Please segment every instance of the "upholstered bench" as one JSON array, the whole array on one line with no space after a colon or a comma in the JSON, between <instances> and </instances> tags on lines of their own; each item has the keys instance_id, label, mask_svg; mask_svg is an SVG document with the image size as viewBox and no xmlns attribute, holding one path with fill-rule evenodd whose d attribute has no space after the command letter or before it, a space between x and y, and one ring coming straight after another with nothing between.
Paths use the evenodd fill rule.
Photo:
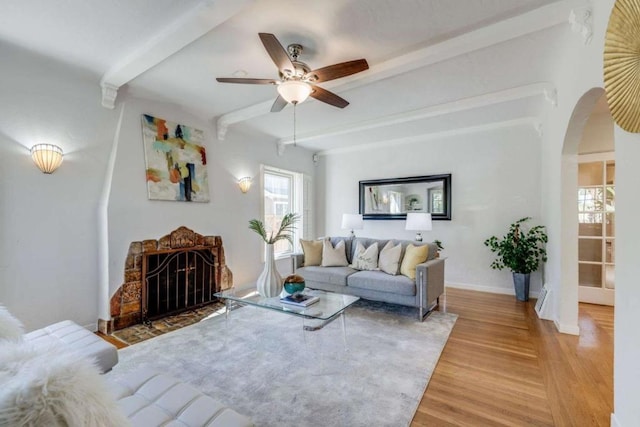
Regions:
<instances>
[{"instance_id":1,"label":"upholstered bench","mask_svg":"<svg viewBox=\"0 0 640 427\"><path fill-rule=\"evenodd\" d=\"M250 419L228 408L191 386L169 376L155 372L147 368L141 368L117 380L108 378L108 385L115 397L118 405L130 421L133 426L178 426L193 427L197 426L220 427L249 427L254 425Z\"/></svg>"},{"instance_id":2,"label":"upholstered bench","mask_svg":"<svg viewBox=\"0 0 640 427\"><path fill-rule=\"evenodd\" d=\"M46 347L56 343L62 344L70 350L84 356L95 360L98 367L103 373L112 369L118 362L118 356L116 347L102 339L95 334L84 328L69 320L65 320L31 332L24 335L24 340L33 344L39 347Z\"/></svg>"}]
</instances>

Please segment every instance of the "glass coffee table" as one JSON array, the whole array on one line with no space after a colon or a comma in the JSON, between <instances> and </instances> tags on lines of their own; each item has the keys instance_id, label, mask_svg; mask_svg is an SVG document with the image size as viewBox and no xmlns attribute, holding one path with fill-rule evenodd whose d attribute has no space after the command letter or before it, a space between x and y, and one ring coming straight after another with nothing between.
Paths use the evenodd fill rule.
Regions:
<instances>
[{"instance_id":1,"label":"glass coffee table","mask_svg":"<svg viewBox=\"0 0 640 427\"><path fill-rule=\"evenodd\" d=\"M301 307L294 305L282 303L279 297L266 298L251 290L238 291L232 288L221 292L215 293L214 296L224 299L226 304L226 319L234 305L248 305L302 318L304 331L317 331L339 317L342 324L343 337L346 343L346 329L344 311L361 298L349 295L316 290L305 289L302 294L319 296L319 301L306 307Z\"/></svg>"}]
</instances>

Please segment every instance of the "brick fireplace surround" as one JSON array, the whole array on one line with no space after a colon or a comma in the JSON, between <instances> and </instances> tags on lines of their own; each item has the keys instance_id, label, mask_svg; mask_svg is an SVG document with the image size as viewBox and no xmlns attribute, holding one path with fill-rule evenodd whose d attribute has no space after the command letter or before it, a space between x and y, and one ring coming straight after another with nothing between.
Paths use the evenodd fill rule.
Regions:
<instances>
[{"instance_id":1,"label":"brick fireplace surround","mask_svg":"<svg viewBox=\"0 0 640 427\"><path fill-rule=\"evenodd\" d=\"M231 287L233 282L232 273L226 264L221 236L203 236L183 226L157 240L149 240L137 241L130 244L124 267L124 282L112 296L110 302L110 310L111 320L98 319L98 331L109 335L115 330L122 329L142 322L142 269L143 257L145 253L154 251L187 249L192 250L211 250L215 260L215 282L223 290Z\"/></svg>"}]
</instances>

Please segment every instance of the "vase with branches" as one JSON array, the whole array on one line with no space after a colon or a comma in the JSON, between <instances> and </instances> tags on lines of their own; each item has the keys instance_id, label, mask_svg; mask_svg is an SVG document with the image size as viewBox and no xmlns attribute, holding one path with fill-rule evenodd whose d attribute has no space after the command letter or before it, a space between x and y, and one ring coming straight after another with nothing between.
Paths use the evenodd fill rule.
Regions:
<instances>
[{"instance_id":1,"label":"vase with branches","mask_svg":"<svg viewBox=\"0 0 640 427\"><path fill-rule=\"evenodd\" d=\"M257 219L253 219L249 221L249 228L258 234L266 244L265 259L265 266L257 281L257 289L260 295L268 298L278 296L282 291L283 285L283 281L276 267L274 255L274 244L280 241L285 240L293 244L292 234L295 229L295 224L299 219L299 215L294 213L289 213L284 216L277 230L268 231L262 221Z\"/></svg>"},{"instance_id":2,"label":"vase with branches","mask_svg":"<svg viewBox=\"0 0 640 427\"><path fill-rule=\"evenodd\" d=\"M497 258L491 263L491 268L500 270L507 268L512 270L517 300L528 301L530 273L537 270L540 263L547 261L546 246L548 239L544 226L535 226L527 230L524 224L532 218L526 217L511 224L508 233L501 238L493 236L484 241L485 246L489 247L492 252L497 254Z\"/></svg>"}]
</instances>

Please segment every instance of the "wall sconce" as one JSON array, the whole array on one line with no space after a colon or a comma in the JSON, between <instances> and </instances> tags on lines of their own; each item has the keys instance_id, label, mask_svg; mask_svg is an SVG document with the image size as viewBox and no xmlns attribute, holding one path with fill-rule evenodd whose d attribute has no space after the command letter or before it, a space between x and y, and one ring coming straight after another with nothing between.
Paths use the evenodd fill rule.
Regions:
<instances>
[{"instance_id":1,"label":"wall sconce","mask_svg":"<svg viewBox=\"0 0 640 427\"><path fill-rule=\"evenodd\" d=\"M422 242L422 236L421 231L427 231L432 230L432 219L430 213L407 213L406 221L406 225L405 229L412 231L417 231L415 239L417 241Z\"/></svg>"},{"instance_id":2,"label":"wall sconce","mask_svg":"<svg viewBox=\"0 0 640 427\"><path fill-rule=\"evenodd\" d=\"M37 144L32 147L30 151L31 155L33 161L42 172L46 174L51 174L60 166L63 160L63 150L58 146L50 144Z\"/></svg>"},{"instance_id":3,"label":"wall sconce","mask_svg":"<svg viewBox=\"0 0 640 427\"><path fill-rule=\"evenodd\" d=\"M246 193L248 192L250 188L252 183L252 179L249 177L242 177L238 182L238 186L239 186L242 193Z\"/></svg>"}]
</instances>

